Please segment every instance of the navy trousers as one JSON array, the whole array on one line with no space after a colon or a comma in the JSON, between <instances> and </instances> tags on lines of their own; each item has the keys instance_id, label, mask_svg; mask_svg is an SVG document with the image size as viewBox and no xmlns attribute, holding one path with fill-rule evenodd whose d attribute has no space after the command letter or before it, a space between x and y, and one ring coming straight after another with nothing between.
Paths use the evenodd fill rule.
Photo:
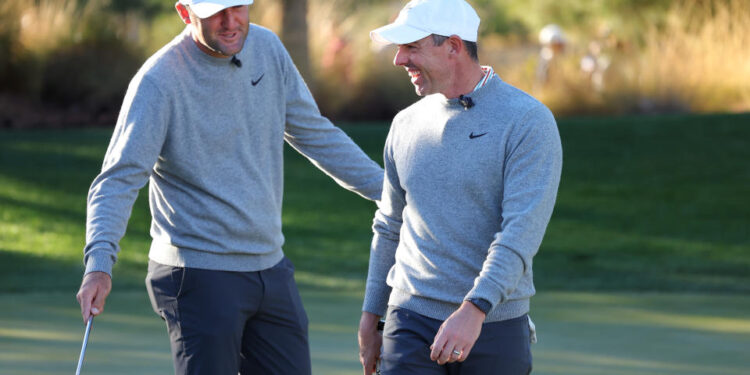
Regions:
<instances>
[{"instance_id":1,"label":"navy trousers","mask_svg":"<svg viewBox=\"0 0 750 375\"><path fill-rule=\"evenodd\" d=\"M442 321L423 316L407 309L390 307L387 315L383 335L383 350L380 367L381 375L403 375L407 374L436 375L527 375L531 372L532 362L530 347L530 333L527 315L509 320L484 324L479 337L465 361L439 365L430 359L430 346L434 340Z\"/></svg>"},{"instance_id":2,"label":"navy trousers","mask_svg":"<svg viewBox=\"0 0 750 375\"><path fill-rule=\"evenodd\" d=\"M311 373L308 337L308 321L293 276L294 268L289 259L285 258L272 268L256 272L231 272L167 266L150 261L146 284L154 311L165 320L169 335L176 374L204 374L219 375L272 374L307 375Z\"/></svg>"}]
</instances>

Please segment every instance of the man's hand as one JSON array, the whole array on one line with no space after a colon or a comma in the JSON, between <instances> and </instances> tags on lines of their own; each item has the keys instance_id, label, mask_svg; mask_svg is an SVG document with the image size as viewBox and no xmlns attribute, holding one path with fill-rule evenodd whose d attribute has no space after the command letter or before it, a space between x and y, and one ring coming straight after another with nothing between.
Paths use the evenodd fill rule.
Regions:
<instances>
[{"instance_id":1,"label":"man's hand","mask_svg":"<svg viewBox=\"0 0 750 375\"><path fill-rule=\"evenodd\" d=\"M359 348L360 349L359 358L364 370L364 375L370 375L376 371L376 365L380 355L380 351L382 343L382 333L377 331L377 325L380 318L376 315L368 312L363 312L360 322L358 334Z\"/></svg>"},{"instance_id":2,"label":"man's hand","mask_svg":"<svg viewBox=\"0 0 750 375\"><path fill-rule=\"evenodd\" d=\"M462 362L467 358L469 354L480 334L483 322L485 318L485 314L470 302L464 301L458 310L453 313L450 317L443 322L431 346L431 352L430 356L431 360L436 361L440 365L457 361ZM459 354L454 353L454 350Z\"/></svg>"},{"instance_id":3,"label":"man's hand","mask_svg":"<svg viewBox=\"0 0 750 375\"><path fill-rule=\"evenodd\" d=\"M92 272L85 275L80 288L76 296L77 301L80 305L84 324L88 321L89 317L98 315L103 312L106 298L109 294L112 286L111 282L111 278L109 274L102 272Z\"/></svg>"}]
</instances>

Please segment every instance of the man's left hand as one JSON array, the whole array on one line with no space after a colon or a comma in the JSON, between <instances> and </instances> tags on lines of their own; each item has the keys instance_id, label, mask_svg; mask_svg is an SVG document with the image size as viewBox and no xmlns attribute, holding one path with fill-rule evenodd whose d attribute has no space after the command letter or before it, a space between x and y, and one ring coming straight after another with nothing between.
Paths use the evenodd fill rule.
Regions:
<instances>
[{"instance_id":1,"label":"man's left hand","mask_svg":"<svg viewBox=\"0 0 750 375\"><path fill-rule=\"evenodd\" d=\"M363 310L358 333L358 338L360 350L360 362L363 367L363 375L370 375L376 371L376 364L380 356L380 352L382 343L382 332L377 332L377 325L380 318L381 317Z\"/></svg>"},{"instance_id":2,"label":"man's left hand","mask_svg":"<svg viewBox=\"0 0 750 375\"><path fill-rule=\"evenodd\" d=\"M459 362L463 362L468 356L475 343L479 336L485 318L485 314L470 302L464 301L460 307L447 319L442 323L431 347L431 360L436 361L440 366L446 363Z\"/></svg>"}]
</instances>

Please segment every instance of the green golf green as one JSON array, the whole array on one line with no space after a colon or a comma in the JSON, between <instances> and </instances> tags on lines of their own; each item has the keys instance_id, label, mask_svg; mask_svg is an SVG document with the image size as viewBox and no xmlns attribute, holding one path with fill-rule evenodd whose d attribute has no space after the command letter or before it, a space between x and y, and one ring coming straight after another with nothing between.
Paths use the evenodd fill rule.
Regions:
<instances>
[{"instance_id":1,"label":"green golf green","mask_svg":"<svg viewBox=\"0 0 750 375\"><path fill-rule=\"evenodd\" d=\"M746 355L750 346L750 296L714 296L699 294L544 292L533 298L532 315L539 333L539 342L532 346L536 374L561 375L602 374L635 375L651 374L670 375L745 375L750 369ZM72 294L52 293L0 294L0 306L4 306L0 319L0 374L67 374L74 373L85 329ZM99 374L166 374L172 372L168 340L164 324L151 310L145 291L131 291L113 294L103 315L95 320L82 373ZM356 333L362 294L322 288L303 288L302 293L310 320L310 340L314 375L361 374L358 362Z\"/></svg>"},{"instance_id":2,"label":"green golf green","mask_svg":"<svg viewBox=\"0 0 750 375\"><path fill-rule=\"evenodd\" d=\"M536 374L748 374L750 365L745 356L750 350L750 218L750 167L750 114L738 115L703 115L641 116L560 120L559 126L564 148L563 175L555 211L533 269L539 295L532 300L532 315L539 330L539 343L533 346ZM53 374L74 372L84 331L74 296L81 279L86 190L99 169L111 130L84 129L59 131L0 131L0 307L0 374ZM285 254L294 262L311 324L311 347L315 374L358 374L356 331L367 264L374 204L340 188L296 152L287 149L284 209ZM143 284L146 269L150 218L144 192L136 203L114 276L114 289L105 313L95 323L83 373L144 374L172 372L164 324L151 312ZM387 130L386 123L349 125L343 128L378 162Z\"/></svg>"}]
</instances>

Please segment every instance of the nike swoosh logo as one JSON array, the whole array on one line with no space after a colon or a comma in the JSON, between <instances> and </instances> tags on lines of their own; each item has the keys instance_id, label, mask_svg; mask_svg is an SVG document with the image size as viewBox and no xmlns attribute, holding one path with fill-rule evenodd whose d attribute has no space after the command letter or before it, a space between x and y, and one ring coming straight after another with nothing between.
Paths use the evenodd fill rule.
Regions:
<instances>
[{"instance_id":1,"label":"nike swoosh logo","mask_svg":"<svg viewBox=\"0 0 750 375\"><path fill-rule=\"evenodd\" d=\"M262 75L255 80L251 80L251 82L252 86L256 86L262 79L264 76L264 72Z\"/></svg>"},{"instance_id":2,"label":"nike swoosh logo","mask_svg":"<svg viewBox=\"0 0 750 375\"><path fill-rule=\"evenodd\" d=\"M484 136L484 135L488 134L487 132L479 134L477 134L475 135L472 131L469 136L470 139L473 139Z\"/></svg>"}]
</instances>

